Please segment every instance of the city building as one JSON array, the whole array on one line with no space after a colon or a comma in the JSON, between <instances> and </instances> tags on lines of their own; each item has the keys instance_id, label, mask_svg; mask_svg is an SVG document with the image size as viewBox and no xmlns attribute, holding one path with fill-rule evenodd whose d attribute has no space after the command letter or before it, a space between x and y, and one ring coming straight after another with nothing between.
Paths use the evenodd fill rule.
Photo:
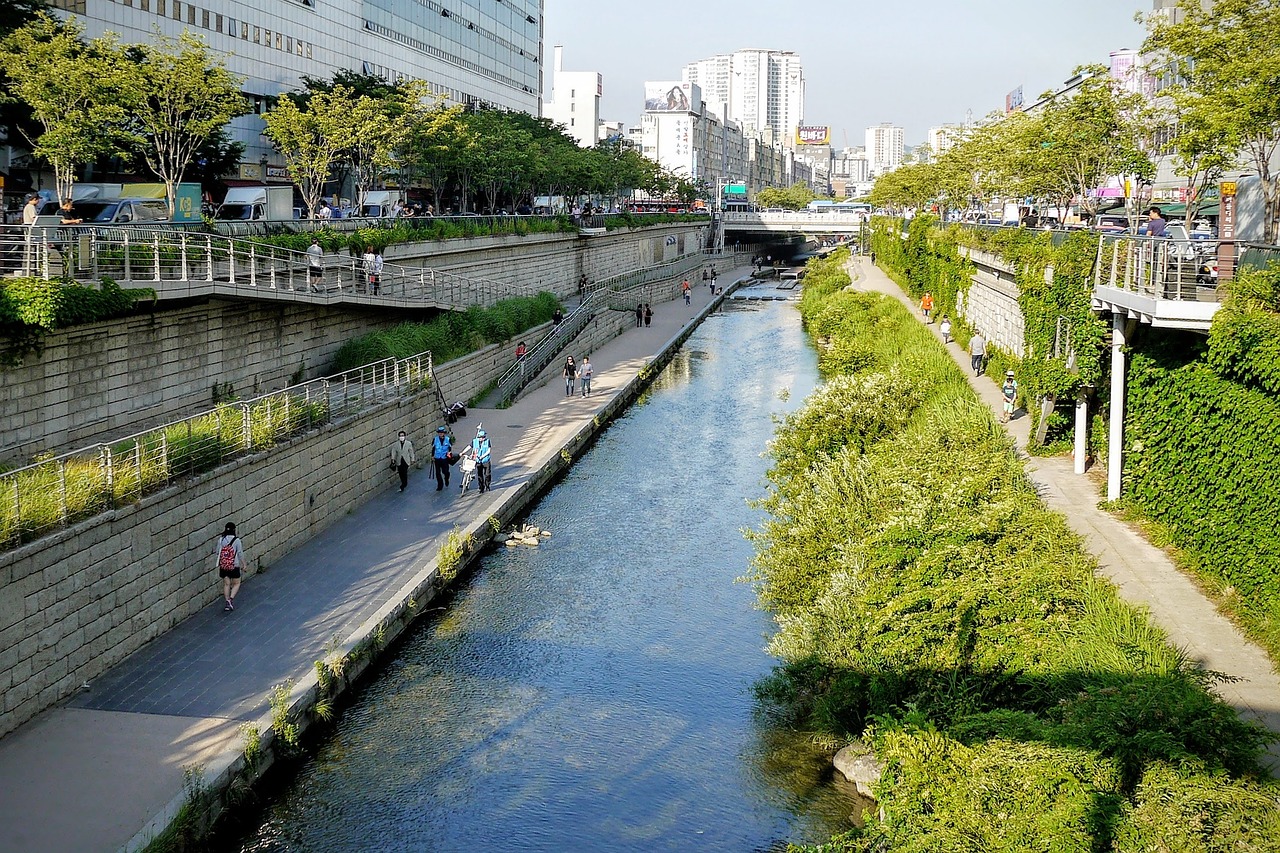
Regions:
<instances>
[{"instance_id":1,"label":"city building","mask_svg":"<svg viewBox=\"0 0 1280 853\"><path fill-rule=\"evenodd\" d=\"M867 128L865 135L865 151L874 177L898 168L902 162L905 150L904 129L887 122L874 127Z\"/></svg>"},{"instance_id":2,"label":"city building","mask_svg":"<svg viewBox=\"0 0 1280 853\"><path fill-rule=\"evenodd\" d=\"M303 75L324 79L340 69L375 75L391 80L421 79L449 103L498 106L539 116L543 86L543 0L508 0L483 4L462 0L151 0L51 0L51 5L78 18L91 38L113 30L125 44L149 41L154 28L175 37L185 29L204 38L212 50L224 53L227 68L244 79L242 89L258 112L265 110L271 97L301 88ZM263 135L261 118L251 115L234 120L229 133L246 144L244 163L261 180L260 157L278 158Z\"/></svg>"},{"instance_id":3,"label":"city building","mask_svg":"<svg viewBox=\"0 0 1280 853\"><path fill-rule=\"evenodd\" d=\"M931 157L939 157L944 154L962 138L963 130L959 125L951 124L946 124L941 126L931 127L928 132L927 143Z\"/></svg>"},{"instance_id":4,"label":"city building","mask_svg":"<svg viewBox=\"0 0 1280 853\"><path fill-rule=\"evenodd\" d=\"M748 134L769 128L778 132L786 145L790 147L794 131L803 121L805 106L805 82L801 59L795 52L758 49L742 49L729 54L721 54L686 65L682 72L682 82L700 87L708 107L723 119L739 123Z\"/></svg>"},{"instance_id":5,"label":"city building","mask_svg":"<svg viewBox=\"0 0 1280 853\"><path fill-rule=\"evenodd\" d=\"M564 127L565 131L574 138L578 145L585 148L594 146L599 139L600 103L603 92L602 75L596 72L576 72L564 71L562 67L563 48L558 45L553 48L553 59L551 72L552 94L543 104L542 116Z\"/></svg>"}]
</instances>

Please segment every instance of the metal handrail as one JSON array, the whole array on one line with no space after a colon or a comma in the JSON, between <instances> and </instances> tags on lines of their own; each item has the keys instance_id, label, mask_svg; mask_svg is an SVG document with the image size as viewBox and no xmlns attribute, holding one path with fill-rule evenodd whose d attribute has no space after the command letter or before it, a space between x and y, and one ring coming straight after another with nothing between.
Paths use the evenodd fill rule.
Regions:
<instances>
[{"instance_id":1,"label":"metal handrail","mask_svg":"<svg viewBox=\"0 0 1280 853\"><path fill-rule=\"evenodd\" d=\"M705 255L699 251L666 263L609 277L592 284L578 306L499 377L498 386L500 403L509 403L523 388L543 371L581 332L600 310L623 310L622 301L637 287L686 274L705 263Z\"/></svg>"},{"instance_id":2,"label":"metal handrail","mask_svg":"<svg viewBox=\"0 0 1280 853\"><path fill-rule=\"evenodd\" d=\"M237 457L262 451L322 425L416 393L430 382L434 371L430 351L401 359L390 358L245 400L226 403L209 410L117 439L57 455L0 475L0 548L10 548L169 486L176 481L211 470Z\"/></svg>"},{"instance_id":3,"label":"metal handrail","mask_svg":"<svg viewBox=\"0 0 1280 853\"><path fill-rule=\"evenodd\" d=\"M1094 286L1111 288L1137 293L1157 299L1209 302L1220 302L1221 294L1216 287L1216 281L1205 272L1213 257L1193 241L1172 240L1162 237L1132 237L1116 235L1100 235L1094 269Z\"/></svg>"},{"instance_id":4,"label":"metal handrail","mask_svg":"<svg viewBox=\"0 0 1280 853\"><path fill-rule=\"evenodd\" d=\"M334 262L332 254L322 259L321 275L313 281L307 253L261 242L168 228L69 226L5 226L0 229L0 272L48 278L67 277L91 282L110 277L126 286L151 285L163 299L169 289L164 283L181 284L175 295L186 296L192 284L214 285L248 295L265 290L284 291L316 298L355 294L375 304L379 299L422 302L431 307L462 310L473 305L489 306L504 298L535 295L536 291L527 285L492 282L426 268L384 262L376 285L368 279L360 256Z\"/></svg>"}]
</instances>

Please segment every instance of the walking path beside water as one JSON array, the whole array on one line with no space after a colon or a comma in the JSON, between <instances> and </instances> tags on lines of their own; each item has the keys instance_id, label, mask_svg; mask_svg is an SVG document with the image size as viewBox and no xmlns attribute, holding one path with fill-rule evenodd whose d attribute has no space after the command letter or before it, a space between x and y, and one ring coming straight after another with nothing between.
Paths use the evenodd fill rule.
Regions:
<instances>
[{"instance_id":1,"label":"walking path beside water","mask_svg":"<svg viewBox=\"0 0 1280 853\"><path fill-rule=\"evenodd\" d=\"M655 358L714 302L707 286L695 286L690 307L679 298L656 305L651 328L630 328L591 354L594 370L592 397L566 397L562 381L552 380L504 410L473 410L453 427L459 444L466 444L482 422L494 446L493 490L458 495L459 471L454 469L451 489L437 493L430 469L432 422L405 424L424 466L411 472L408 490L399 494L395 476L388 471L386 491L243 585L233 613L223 613L221 598L118 664L68 702L47 711L0 741L0 851L109 851L144 843L147 824L182 800L184 767L225 765L243 750L242 725L265 714L272 685L307 676L330 645L347 639L434 559L449 531L495 514ZM237 519L249 555L255 549L252 518ZM730 285L750 269L725 270L721 280ZM207 518L209 542L227 519ZM220 589L210 568L210 599Z\"/></svg>"},{"instance_id":2,"label":"walking path beside water","mask_svg":"<svg viewBox=\"0 0 1280 853\"><path fill-rule=\"evenodd\" d=\"M1064 457L1035 457L1027 455L1031 418L1023 411L1004 428L1014 437L1030 478L1050 508L1061 512L1097 560L1103 575L1113 582L1128 601L1144 606L1173 643L1206 669L1237 679L1218 684L1212 689L1226 702L1273 731L1280 734L1280 681L1267 654L1242 634L1165 554L1119 518L1100 509L1098 489L1088 477L1075 474L1072 460ZM888 276L865 257L853 257L848 267L858 289L880 292L898 299L918 317L918 307ZM965 342L952 342L947 348L984 404L998 414L1003 400L996 380L973 376ZM1280 743L1272 743L1269 752L1271 773L1280 776ZM937 324L928 327L941 339Z\"/></svg>"}]
</instances>

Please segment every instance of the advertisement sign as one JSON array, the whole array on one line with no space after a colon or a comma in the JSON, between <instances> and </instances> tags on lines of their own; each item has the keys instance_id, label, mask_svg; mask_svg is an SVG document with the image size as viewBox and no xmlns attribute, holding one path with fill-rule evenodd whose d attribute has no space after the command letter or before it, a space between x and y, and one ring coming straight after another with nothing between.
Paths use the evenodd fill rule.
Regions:
<instances>
[{"instance_id":1,"label":"advertisement sign","mask_svg":"<svg viewBox=\"0 0 1280 853\"><path fill-rule=\"evenodd\" d=\"M1021 110L1024 102L1022 86L1019 86L1006 95L1006 101L1005 110L1007 114L1017 110Z\"/></svg>"},{"instance_id":2,"label":"advertisement sign","mask_svg":"<svg viewBox=\"0 0 1280 853\"><path fill-rule=\"evenodd\" d=\"M645 112L697 112L699 107L700 93L695 96L696 87L691 84L674 81L645 82Z\"/></svg>"},{"instance_id":3,"label":"advertisement sign","mask_svg":"<svg viewBox=\"0 0 1280 853\"><path fill-rule=\"evenodd\" d=\"M818 146L830 144L830 128L826 126L797 126L795 140L797 145L811 145Z\"/></svg>"}]
</instances>

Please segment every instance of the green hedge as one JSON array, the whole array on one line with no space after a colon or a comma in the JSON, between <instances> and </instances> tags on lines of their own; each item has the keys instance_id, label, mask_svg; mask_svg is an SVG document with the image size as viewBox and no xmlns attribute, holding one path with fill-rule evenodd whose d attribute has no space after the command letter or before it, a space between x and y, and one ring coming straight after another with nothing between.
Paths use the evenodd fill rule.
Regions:
<instances>
[{"instance_id":1,"label":"green hedge","mask_svg":"<svg viewBox=\"0 0 1280 853\"><path fill-rule=\"evenodd\" d=\"M501 235L524 235L544 233L577 233L579 226L571 217L563 215L552 217L487 217L421 218L399 219L349 232L323 228L316 231L294 232L285 225L276 233L254 239L267 244L303 252L310 246L313 235L317 237L326 252L346 251L353 255L361 254L371 245L378 253L395 244ZM621 213L604 216L605 229L636 228L682 222L708 223L707 217L688 214L635 214Z\"/></svg>"},{"instance_id":2,"label":"green hedge","mask_svg":"<svg viewBox=\"0 0 1280 853\"><path fill-rule=\"evenodd\" d=\"M335 373L387 358L403 358L430 350L437 365L473 352L490 344L508 340L533 327L550 321L559 304L555 296L547 291L532 297L516 297L500 301L490 308L473 307L464 312L445 313L426 323L406 323L391 329L372 332L347 342L336 352L330 372Z\"/></svg>"},{"instance_id":3,"label":"green hedge","mask_svg":"<svg viewBox=\"0 0 1280 853\"><path fill-rule=\"evenodd\" d=\"M104 278L98 288L80 285L73 282L32 277L0 280L0 364L9 365L19 364L29 354L40 350L45 335L60 328L103 320L128 314L138 300L156 298L152 289L121 289L112 279Z\"/></svg>"},{"instance_id":4,"label":"green hedge","mask_svg":"<svg viewBox=\"0 0 1280 853\"><path fill-rule=\"evenodd\" d=\"M758 689L766 709L833 746L865 736L890 766L877 792L885 818L832 842L827 849L944 851L1269 850L1280 837L1276 787L1255 777L1263 734L1206 690L1212 679L1168 645L1162 633L1095 575L1095 565L1062 518L1043 506L1007 439L937 340L894 299L847 290L840 255L811 265L800 310L823 355L828 383L780 426L770 446L768 519L752 536L758 548L753 575L762 605L774 613L778 627L769 649L784 662ZM1180 809L1164 815L1158 805L1178 801Z\"/></svg>"}]
</instances>

